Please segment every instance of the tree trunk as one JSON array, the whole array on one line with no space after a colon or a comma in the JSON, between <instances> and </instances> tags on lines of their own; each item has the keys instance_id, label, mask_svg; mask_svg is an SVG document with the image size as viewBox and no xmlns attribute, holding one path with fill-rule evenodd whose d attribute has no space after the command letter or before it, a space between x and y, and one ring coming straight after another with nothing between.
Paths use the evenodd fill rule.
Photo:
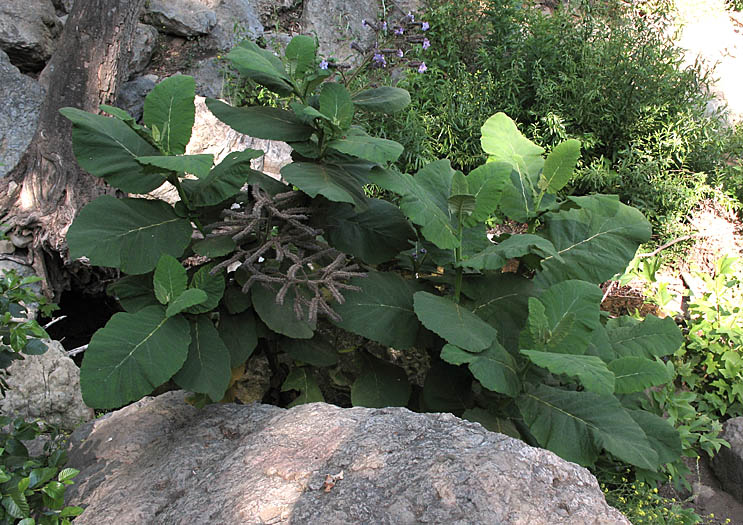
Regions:
<instances>
[{"instance_id":1,"label":"tree trunk","mask_svg":"<svg viewBox=\"0 0 743 525\"><path fill-rule=\"evenodd\" d=\"M60 108L70 106L97 113L99 104L113 104L121 83L127 79L127 68L138 17L144 0L78 0L70 13L56 51L42 72L39 81L46 90L46 97L41 108L39 124L31 144L13 171L0 180L0 222L16 230L32 233L34 240L28 256L36 273L44 279L44 292L51 297L69 287L69 278L63 268L67 253L65 237L68 228L77 213L85 204L98 195L113 192L101 180L83 172L78 166L72 151L70 122L59 113Z\"/></svg>"}]
</instances>

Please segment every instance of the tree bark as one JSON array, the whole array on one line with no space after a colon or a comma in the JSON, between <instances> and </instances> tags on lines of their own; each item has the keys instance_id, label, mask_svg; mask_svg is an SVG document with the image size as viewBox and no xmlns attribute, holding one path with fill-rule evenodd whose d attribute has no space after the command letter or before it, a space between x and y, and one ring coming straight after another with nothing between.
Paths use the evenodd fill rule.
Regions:
<instances>
[{"instance_id":1,"label":"tree bark","mask_svg":"<svg viewBox=\"0 0 743 525\"><path fill-rule=\"evenodd\" d=\"M55 52L41 74L39 81L46 90L46 96L41 109L38 127L29 147L14 170L0 180L0 221L15 230L32 234L34 239L28 256L36 273L44 279L44 292L51 297L69 287L69 278L63 268L67 255L65 236L68 228L78 211L88 202L100 194L113 192L101 180L83 172L78 166L72 151L70 122L59 113L60 108L70 106L97 113L100 104L113 104L121 83L127 79L129 58L140 10L145 0L77 0L71 11Z\"/></svg>"}]
</instances>

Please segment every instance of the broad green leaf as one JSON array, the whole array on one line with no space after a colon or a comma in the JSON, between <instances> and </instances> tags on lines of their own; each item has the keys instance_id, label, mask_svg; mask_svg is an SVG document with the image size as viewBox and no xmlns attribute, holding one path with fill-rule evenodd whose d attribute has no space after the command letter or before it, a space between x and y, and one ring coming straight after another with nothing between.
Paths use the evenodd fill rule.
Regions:
<instances>
[{"instance_id":1,"label":"broad green leaf","mask_svg":"<svg viewBox=\"0 0 743 525\"><path fill-rule=\"evenodd\" d=\"M59 473L57 477L58 481L62 482L71 480L75 478L80 472L80 471L74 468L63 468Z\"/></svg>"},{"instance_id":2,"label":"broad green leaf","mask_svg":"<svg viewBox=\"0 0 743 525\"><path fill-rule=\"evenodd\" d=\"M126 111L120 108L104 104L99 105L100 110L107 113L124 122L134 129L141 129L142 127L138 125L133 117Z\"/></svg>"},{"instance_id":3,"label":"broad green leaf","mask_svg":"<svg viewBox=\"0 0 743 525\"><path fill-rule=\"evenodd\" d=\"M611 370L616 377L616 385L615 389L617 394L624 394L636 392L641 392L650 387L666 384L672 380L663 364L643 357L633 356L628 356L611 361L608 365L609 370Z\"/></svg>"},{"instance_id":4,"label":"broad green leaf","mask_svg":"<svg viewBox=\"0 0 743 525\"><path fill-rule=\"evenodd\" d=\"M545 150L524 137L510 118L503 113L497 113L488 119L482 127L481 145L484 151L490 155L489 161L495 161L508 162L520 175L535 175L544 165L543 154Z\"/></svg>"},{"instance_id":5,"label":"broad green leaf","mask_svg":"<svg viewBox=\"0 0 743 525\"><path fill-rule=\"evenodd\" d=\"M479 352L491 346L496 339L497 330L465 308L447 298L438 296L424 291L414 293L414 309L418 318L424 326L452 344L471 352Z\"/></svg>"},{"instance_id":6,"label":"broad green leaf","mask_svg":"<svg viewBox=\"0 0 743 525\"><path fill-rule=\"evenodd\" d=\"M386 164L390 162L395 162L403 152L402 145L394 141L370 136L364 132L351 128L346 135L331 141L327 145L328 147L343 153L381 164Z\"/></svg>"},{"instance_id":7,"label":"broad green leaf","mask_svg":"<svg viewBox=\"0 0 743 525\"><path fill-rule=\"evenodd\" d=\"M523 439L518 430L511 420L499 417L491 411L479 407L475 407L465 411L461 417L466 420L479 423L488 430L492 432L496 432L510 436L519 439Z\"/></svg>"},{"instance_id":8,"label":"broad green leaf","mask_svg":"<svg viewBox=\"0 0 743 525\"><path fill-rule=\"evenodd\" d=\"M30 510L28 504L22 494L21 495L16 491L2 497L2 505L10 516L20 519L26 517Z\"/></svg>"},{"instance_id":9,"label":"broad green leaf","mask_svg":"<svg viewBox=\"0 0 743 525\"><path fill-rule=\"evenodd\" d=\"M293 367L290 371L281 387L281 391L284 392L291 390L296 390L300 392L299 396L292 401L288 406L290 408L302 404L317 402L323 402L324 398L315 378L312 369L305 367Z\"/></svg>"},{"instance_id":10,"label":"broad green leaf","mask_svg":"<svg viewBox=\"0 0 743 525\"><path fill-rule=\"evenodd\" d=\"M542 262L542 269L535 278L538 286L544 286L568 279L579 279L599 284L624 271L634 256L640 244L649 240L651 231L650 225L639 211L623 204L615 196L593 195L581 197L568 197L578 207L546 215L546 228L543 234L554 245L562 259L547 256Z\"/></svg>"},{"instance_id":11,"label":"broad green leaf","mask_svg":"<svg viewBox=\"0 0 743 525\"><path fill-rule=\"evenodd\" d=\"M658 455L658 464L672 463L680 458L682 451L682 442L679 433L668 420L646 411L642 410L626 410L630 415L644 431L651 445Z\"/></svg>"},{"instance_id":12,"label":"broad green leaf","mask_svg":"<svg viewBox=\"0 0 743 525\"><path fill-rule=\"evenodd\" d=\"M285 50L285 54L290 66L290 74L296 77L300 77L312 66L314 66L316 54L316 43L314 38L306 35L297 35L292 38Z\"/></svg>"},{"instance_id":13,"label":"broad green leaf","mask_svg":"<svg viewBox=\"0 0 743 525\"><path fill-rule=\"evenodd\" d=\"M475 210L465 221L465 225L472 226L489 218L496 210L504 188L510 177L512 170L510 164L503 162L489 162L471 171L466 178L468 185L469 192L475 196L476 201Z\"/></svg>"},{"instance_id":14,"label":"broad green leaf","mask_svg":"<svg viewBox=\"0 0 743 525\"><path fill-rule=\"evenodd\" d=\"M206 316L197 316L190 324L191 339L186 360L181 369L173 376L173 380L181 387L192 392L207 394L214 402L221 400L229 385L231 375L230 354L210 319Z\"/></svg>"},{"instance_id":15,"label":"broad green leaf","mask_svg":"<svg viewBox=\"0 0 743 525\"><path fill-rule=\"evenodd\" d=\"M64 484L54 481L50 481L46 486L42 488L42 492L50 497L55 500L62 501L63 499L66 488Z\"/></svg>"},{"instance_id":16,"label":"broad green leaf","mask_svg":"<svg viewBox=\"0 0 743 525\"><path fill-rule=\"evenodd\" d=\"M513 397L518 396L522 389L521 383L515 360L498 342L494 342L491 347L479 353L471 353L451 344L444 345L441 352L441 358L451 364L458 365L467 363L470 370L475 378L487 389Z\"/></svg>"},{"instance_id":17,"label":"broad green leaf","mask_svg":"<svg viewBox=\"0 0 743 525\"><path fill-rule=\"evenodd\" d=\"M474 395L471 387L473 379L467 369L442 362L435 361L426 375L422 393L423 411L430 412L450 412L458 414L472 406Z\"/></svg>"},{"instance_id":18,"label":"broad green leaf","mask_svg":"<svg viewBox=\"0 0 743 525\"><path fill-rule=\"evenodd\" d=\"M203 207L216 205L236 195L244 185L248 182L251 175L255 175L259 173L251 169L251 160L259 157L264 153L259 150L248 149L228 154L218 165L213 167L204 178L197 180L183 180L182 184L188 196L190 207Z\"/></svg>"},{"instance_id":19,"label":"broad green leaf","mask_svg":"<svg viewBox=\"0 0 743 525\"><path fill-rule=\"evenodd\" d=\"M528 301L529 311L529 316L527 320L527 326L532 340L542 343L548 340L550 334L549 321L545 313L545 308L542 302L540 302L536 297L529 297Z\"/></svg>"},{"instance_id":20,"label":"broad green leaf","mask_svg":"<svg viewBox=\"0 0 743 525\"><path fill-rule=\"evenodd\" d=\"M247 77L281 95L286 96L292 93L293 89L291 82L285 71L280 59L269 50L259 48L255 43L245 40L238 46L232 49L226 56L242 76Z\"/></svg>"},{"instance_id":21,"label":"broad green leaf","mask_svg":"<svg viewBox=\"0 0 743 525\"><path fill-rule=\"evenodd\" d=\"M615 381L614 374L608 369L606 365L599 357L584 355L557 354L532 350L520 350L525 355L536 365L546 369L555 374L563 374L577 378L586 390L600 394L612 395L615 390Z\"/></svg>"},{"instance_id":22,"label":"broad green leaf","mask_svg":"<svg viewBox=\"0 0 743 525\"><path fill-rule=\"evenodd\" d=\"M220 257L231 253L236 249L236 245L232 238L226 235L221 235L223 236L210 237L194 242L192 247L195 253L206 257L213 258Z\"/></svg>"},{"instance_id":23,"label":"broad green leaf","mask_svg":"<svg viewBox=\"0 0 743 525\"><path fill-rule=\"evenodd\" d=\"M166 313L166 317L172 317L194 306L202 304L206 302L208 298L207 292L197 288L191 288L184 291L180 294L167 306Z\"/></svg>"},{"instance_id":24,"label":"broad green leaf","mask_svg":"<svg viewBox=\"0 0 743 525\"><path fill-rule=\"evenodd\" d=\"M464 221L465 218L469 216L474 212L476 205L476 201L474 195L466 194L456 194L450 196L447 200L448 208L449 212L453 214L461 220Z\"/></svg>"},{"instance_id":25,"label":"broad green leaf","mask_svg":"<svg viewBox=\"0 0 743 525\"><path fill-rule=\"evenodd\" d=\"M206 103L209 110L220 120L238 132L257 138L290 142L307 140L313 134L313 128L302 123L292 112L276 108L259 106L253 107L243 107L237 108L215 99L207 98Z\"/></svg>"},{"instance_id":26,"label":"broad green leaf","mask_svg":"<svg viewBox=\"0 0 743 525\"><path fill-rule=\"evenodd\" d=\"M615 397L586 392L568 391L543 385L539 385L518 397L517 404L525 422L540 445L558 454L564 459L584 465L593 465L602 447L621 460L639 467L655 471L659 465L658 455L652 447L642 429L630 416Z\"/></svg>"},{"instance_id":27,"label":"broad green leaf","mask_svg":"<svg viewBox=\"0 0 743 525\"><path fill-rule=\"evenodd\" d=\"M368 199L366 209L358 214L351 206L344 204L326 207L326 214L321 218L324 235L330 245L346 253L351 254L369 264L378 264L389 260L409 246L409 239L415 239L415 232L399 208L393 204L380 199Z\"/></svg>"},{"instance_id":28,"label":"broad green leaf","mask_svg":"<svg viewBox=\"0 0 743 525\"><path fill-rule=\"evenodd\" d=\"M68 230L67 237L71 258L87 257L92 265L115 267L129 274L139 274L148 272L154 269L161 255L166 254L176 257L181 256L191 240L192 227L189 221L178 216L168 204L161 201L141 199L117 199L111 196L104 195L87 204L80 212Z\"/></svg>"},{"instance_id":29,"label":"broad green leaf","mask_svg":"<svg viewBox=\"0 0 743 525\"><path fill-rule=\"evenodd\" d=\"M331 344L323 337L319 335L315 335L312 339L307 340L291 339L284 340L281 345L281 349L291 356L292 359L306 363L315 367L326 367L335 365L338 361L338 354Z\"/></svg>"},{"instance_id":30,"label":"broad green leaf","mask_svg":"<svg viewBox=\"0 0 743 525\"><path fill-rule=\"evenodd\" d=\"M273 331L292 338L301 339L310 339L314 334L316 323L310 323L302 319L297 319L293 306L295 292L293 288L286 294L282 305L276 303L276 297L279 290L270 288L261 283L257 283L251 287L251 294L255 311L263 322Z\"/></svg>"},{"instance_id":31,"label":"broad green leaf","mask_svg":"<svg viewBox=\"0 0 743 525\"><path fill-rule=\"evenodd\" d=\"M343 85L332 82L326 82L322 87L319 96L319 111L328 117L333 124L341 129L347 129L350 127L354 112L354 106L349 92Z\"/></svg>"},{"instance_id":32,"label":"broad green leaf","mask_svg":"<svg viewBox=\"0 0 743 525\"><path fill-rule=\"evenodd\" d=\"M85 509L81 507L77 506L65 506L60 512L60 517L73 517L81 515ZM66 525L63 521L62 525Z\"/></svg>"},{"instance_id":33,"label":"broad green leaf","mask_svg":"<svg viewBox=\"0 0 743 525\"><path fill-rule=\"evenodd\" d=\"M442 249L453 249L459 246L456 230L452 224L448 209L448 200L450 193L451 182L454 172L448 160L441 160L428 164L417 173L415 177L408 174L397 173L387 169L373 178L373 182L387 190L401 195L399 206L402 210L413 222L421 227L421 231L426 239Z\"/></svg>"},{"instance_id":34,"label":"broad green leaf","mask_svg":"<svg viewBox=\"0 0 743 525\"><path fill-rule=\"evenodd\" d=\"M460 266L480 270L499 270L507 263L509 259L518 258L528 254L534 254L543 258L551 256L559 257L555 248L548 240L533 234L518 234L510 237L499 243L489 246L484 250L462 261Z\"/></svg>"},{"instance_id":35,"label":"broad green leaf","mask_svg":"<svg viewBox=\"0 0 743 525\"><path fill-rule=\"evenodd\" d=\"M203 290L207 295L207 299L197 305L190 307L185 311L196 314L208 312L216 308L223 295L226 286L223 271L217 273L212 276L211 271L214 264L209 264L199 268L192 277L188 288L197 288Z\"/></svg>"},{"instance_id":36,"label":"broad green leaf","mask_svg":"<svg viewBox=\"0 0 743 525\"><path fill-rule=\"evenodd\" d=\"M180 173L187 173L195 175L200 178L205 177L209 172L213 163L213 155L209 154L200 154L196 155L170 156L141 156L136 159L140 164L154 166L161 169Z\"/></svg>"},{"instance_id":37,"label":"broad green leaf","mask_svg":"<svg viewBox=\"0 0 743 525\"><path fill-rule=\"evenodd\" d=\"M87 405L96 408L116 408L141 398L172 377L181 367L186 359L191 338L188 322L181 316L167 318L162 306L150 306L133 313L116 313L105 326L94 334L85 353L80 374L80 381L83 398Z\"/></svg>"},{"instance_id":38,"label":"broad green leaf","mask_svg":"<svg viewBox=\"0 0 743 525\"><path fill-rule=\"evenodd\" d=\"M315 197L319 194L334 202L344 202L363 207L367 201L363 188L363 184L349 172L338 166L325 164L302 162L293 162L281 168L280 172L283 179L296 186L311 197Z\"/></svg>"},{"instance_id":39,"label":"broad green leaf","mask_svg":"<svg viewBox=\"0 0 743 525\"><path fill-rule=\"evenodd\" d=\"M514 169L512 169L507 182L504 186L499 204L499 211L507 216L506 217L517 222L529 222L533 220L538 212L537 207L536 198L532 182L527 175L521 175ZM550 198L554 202L554 196L546 195L542 200L540 209L544 209L550 202Z\"/></svg>"},{"instance_id":40,"label":"broad green leaf","mask_svg":"<svg viewBox=\"0 0 743 525\"><path fill-rule=\"evenodd\" d=\"M640 322L630 318L613 319L608 322L606 328L613 349L619 357L628 356L635 356L653 358L671 354L678 350L683 341L683 336L680 330L672 318L668 317L662 319L652 315L648 315Z\"/></svg>"},{"instance_id":41,"label":"broad green leaf","mask_svg":"<svg viewBox=\"0 0 743 525\"><path fill-rule=\"evenodd\" d=\"M352 278L349 284L361 287L362 291L350 291L344 292L345 303L334 306L335 311L342 317L341 321L333 323L339 327L377 342L398 349L405 349L414 345L420 327L413 308L413 294L416 290L415 284L407 281L395 273L389 273L370 271L365 278Z\"/></svg>"},{"instance_id":42,"label":"broad green leaf","mask_svg":"<svg viewBox=\"0 0 743 525\"><path fill-rule=\"evenodd\" d=\"M252 301L249 293L243 293L241 287L237 286L227 286L223 298L223 303L227 310L231 314L237 314L243 312L252 306Z\"/></svg>"},{"instance_id":43,"label":"broad green leaf","mask_svg":"<svg viewBox=\"0 0 743 525\"><path fill-rule=\"evenodd\" d=\"M229 351L230 355L230 367L234 368L246 362L256 348L258 341L257 331L255 318L252 310L247 310L234 315L231 315L221 312L219 322L217 329L222 340Z\"/></svg>"},{"instance_id":44,"label":"broad green leaf","mask_svg":"<svg viewBox=\"0 0 743 525\"><path fill-rule=\"evenodd\" d=\"M353 97L353 103L360 108L369 111L388 114L396 112L407 106L410 102L410 95L406 90L399 88L384 86L379 88L369 89L361 92Z\"/></svg>"},{"instance_id":45,"label":"broad green leaf","mask_svg":"<svg viewBox=\"0 0 743 525\"><path fill-rule=\"evenodd\" d=\"M361 375L356 379L351 388L351 399L353 406L362 406L372 408L381 408L395 406L405 406L408 402L411 392L411 386L403 369L375 358L369 356L365 360Z\"/></svg>"},{"instance_id":46,"label":"broad green leaf","mask_svg":"<svg viewBox=\"0 0 743 525\"><path fill-rule=\"evenodd\" d=\"M145 307L160 304L155 297L152 285L153 278L151 274L143 274L141 275L128 275L123 277L108 287L107 293L114 296L122 307L129 313L133 313Z\"/></svg>"},{"instance_id":47,"label":"broad green leaf","mask_svg":"<svg viewBox=\"0 0 743 525\"><path fill-rule=\"evenodd\" d=\"M156 86L146 97L144 102L142 122L151 129L157 127L161 133L159 142L165 154L176 155L183 154L190 139L195 117L195 82L192 77L183 75L175 75L166 78Z\"/></svg>"},{"instance_id":48,"label":"broad green leaf","mask_svg":"<svg viewBox=\"0 0 743 525\"><path fill-rule=\"evenodd\" d=\"M540 190L555 194L567 184L571 178L577 162L580 157L580 150L581 146L580 141L572 138L561 143L554 148L547 157L545 161L543 171L539 179L538 186Z\"/></svg>"},{"instance_id":49,"label":"broad green leaf","mask_svg":"<svg viewBox=\"0 0 743 525\"><path fill-rule=\"evenodd\" d=\"M586 351L586 355L592 355L600 358L607 363L617 358L616 352L612 348L605 325L600 324L599 326L594 329L592 336Z\"/></svg>"},{"instance_id":50,"label":"broad green leaf","mask_svg":"<svg viewBox=\"0 0 743 525\"><path fill-rule=\"evenodd\" d=\"M153 280L153 285L155 296L161 304L166 305L182 294L186 290L187 282L187 275L185 269L176 258L169 255L162 255L159 260L155 269Z\"/></svg>"},{"instance_id":51,"label":"broad green leaf","mask_svg":"<svg viewBox=\"0 0 743 525\"><path fill-rule=\"evenodd\" d=\"M55 477L57 473L57 468L49 467L43 468L36 468L31 470L28 480L28 488L35 488L45 483Z\"/></svg>"},{"instance_id":52,"label":"broad green leaf","mask_svg":"<svg viewBox=\"0 0 743 525\"><path fill-rule=\"evenodd\" d=\"M73 151L81 168L91 174L104 179L109 184L127 193L146 193L159 187L166 181L159 173L150 173L149 169L137 162L137 157L157 155L158 151L121 120L93 114L74 108L62 108L59 112L73 123L72 136Z\"/></svg>"}]
</instances>

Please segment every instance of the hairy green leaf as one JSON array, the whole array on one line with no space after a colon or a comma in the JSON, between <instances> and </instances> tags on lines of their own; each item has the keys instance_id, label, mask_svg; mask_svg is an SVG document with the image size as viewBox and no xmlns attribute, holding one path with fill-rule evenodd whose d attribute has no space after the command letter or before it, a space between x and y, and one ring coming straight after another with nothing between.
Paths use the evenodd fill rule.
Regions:
<instances>
[{"instance_id":1,"label":"hairy green leaf","mask_svg":"<svg viewBox=\"0 0 743 525\"><path fill-rule=\"evenodd\" d=\"M474 169L466 176L469 192L475 196L476 204L473 213L465 219L465 225L472 226L486 220L495 212L500 201L504 187L509 180L512 169L509 163L501 162L489 162Z\"/></svg>"},{"instance_id":2,"label":"hairy green leaf","mask_svg":"<svg viewBox=\"0 0 743 525\"><path fill-rule=\"evenodd\" d=\"M353 97L353 103L360 108L369 111L390 114L398 111L407 106L410 102L410 94L404 89L386 86L370 89L361 92Z\"/></svg>"},{"instance_id":3,"label":"hairy green leaf","mask_svg":"<svg viewBox=\"0 0 743 525\"><path fill-rule=\"evenodd\" d=\"M195 288L203 290L207 295L207 299L199 304L189 307L186 311L194 314L205 313L215 309L222 297L226 286L223 271L217 273L212 276L211 271L214 264L210 264L205 266L200 267L193 276L188 288Z\"/></svg>"},{"instance_id":4,"label":"hairy green leaf","mask_svg":"<svg viewBox=\"0 0 743 525\"><path fill-rule=\"evenodd\" d=\"M179 295L167 306L166 313L166 317L171 317L180 313L192 307L203 303L207 301L208 297L206 292L197 288L191 288L184 291Z\"/></svg>"},{"instance_id":5,"label":"hairy green leaf","mask_svg":"<svg viewBox=\"0 0 743 525\"><path fill-rule=\"evenodd\" d=\"M187 282L187 277L185 269L176 258L169 255L162 255L159 260L155 269L153 280L153 285L155 296L161 304L166 305L182 294L186 290Z\"/></svg>"},{"instance_id":6,"label":"hairy green leaf","mask_svg":"<svg viewBox=\"0 0 743 525\"><path fill-rule=\"evenodd\" d=\"M269 50L260 48L253 41L245 40L227 54L226 58L230 60L239 73L283 96L291 95L293 88L280 59Z\"/></svg>"},{"instance_id":7,"label":"hairy green leaf","mask_svg":"<svg viewBox=\"0 0 743 525\"><path fill-rule=\"evenodd\" d=\"M563 374L577 378L586 390L600 394L612 395L615 390L615 381L614 374L608 369L606 365L599 357L584 355L557 354L532 350L521 350L521 353L527 356L531 362L556 374Z\"/></svg>"},{"instance_id":8,"label":"hairy green leaf","mask_svg":"<svg viewBox=\"0 0 743 525\"><path fill-rule=\"evenodd\" d=\"M157 128L161 133L159 142L164 152L171 155L179 155L183 154L190 139L195 117L195 82L193 77L182 75L175 75L166 78L152 89L145 99L142 120L145 125L152 129Z\"/></svg>"},{"instance_id":9,"label":"hairy green leaf","mask_svg":"<svg viewBox=\"0 0 743 525\"><path fill-rule=\"evenodd\" d=\"M206 98L206 104L208 108L218 119L237 131L256 138L285 141L289 142L306 140L313 134L313 128L304 124L292 112L276 108L259 106L253 107L233 107L216 99Z\"/></svg>"},{"instance_id":10,"label":"hairy green leaf","mask_svg":"<svg viewBox=\"0 0 743 525\"><path fill-rule=\"evenodd\" d=\"M302 162L292 162L280 170L283 179L299 188L310 196L315 197L319 194L334 202L346 202L363 208L366 202L366 197L363 190L363 183L342 167L334 165Z\"/></svg>"},{"instance_id":11,"label":"hairy green leaf","mask_svg":"<svg viewBox=\"0 0 743 525\"><path fill-rule=\"evenodd\" d=\"M326 82L322 87L319 96L319 111L330 119L333 124L341 129L347 129L350 127L354 112L354 106L349 92L343 85L332 82Z\"/></svg>"},{"instance_id":12,"label":"hairy green leaf","mask_svg":"<svg viewBox=\"0 0 743 525\"><path fill-rule=\"evenodd\" d=\"M190 324L191 340L188 350L188 355L182 368L173 376L173 380L181 387L193 392L206 394L215 402L221 400L229 385L231 376L230 361L230 353L224 344L212 322L205 316L198 316Z\"/></svg>"},{"instance_id":13,"label":"hairy green leaf","mask_svg":"<svg viewBox=\"0 0 743 525\"><path fill-rule=\"evenodd\" d=\"M396 161L402 153L403 149L402 145L394 141L370 136L363 131L352 128L343 136L329 142L328 147L340 152L374 162L380 164L385 164Z\"/></svg>"},{"instance_id":14,"label":"hairy green leaf","mask_svg":"<svg viewBox=\"0 0 743 525\"><path fill-rule=\"evenodd\" d=\"M236 195L245 184L249 181L250 177L260 173L251 169L251 160L259 157L264 153L259 150L247 149L242 151L230 153L217 165L212 168L204 178L197 180L185 180L181 181L189 200L189 205L193 207L203 207L216 205Z\"/></svg>"},{"instance_id":15,"label":"hairy green leaf","mask_svg":"<svg viewBox=\"0 0 743 525\"><path fill-rule=\"evenodd\" d=\"M642 410L626 410L629 414L644 431L651 445L658 455L658 464L672 463L681 457L682 449L682 442L679 433L668 420L646 411Z\"/></svg>"},{"instance_id":16,"label":"hairy green leaf","mask_svg":"<svg viewBox=\"0 0 743 525\"><path fill-rule=\"evenodd\" d=\"M609 370L611 370L616 377L616 393L621 394L625 394L635 392L641 392L650 387L665 384L672 380L663 364L659 362L642 357L634 356L628 356L611 361L608 365Z\"/></svg>"},{"instance_id":17,"label":"hairy green leaf","mask_svg":"<svg viewBox=\"0 0 743 525\"><path fill-rule=\"evenodd\" d=\"M475 407L465 411L461 417L466 420L479 423L488 430L492 432L496 432L510 436L519 439L523 439L518 430L511 420L499 417L491 411L479 407Z\"/></svg>"},{"instance_id":18,"label":"hairy green leaf","mask_svg":"<svg viewBox=\"0 0 743 525\"><path fill-rule=\"evenodd\" d=\"M301 77L310 67L314 65L316 54L316 43L314 38L306 35L298 35L293 37L287 46L285 52L285 56L289 62L290 70L290 74L294 76Z\"/></svg>"},{"instance_id":19,"label":"hairy green leaf","mask_svg":"<svg viewBox=\"0 0 743 525\"><path fill-rule=\"evenodd\" d=\"M539 179L538 185L539 189L553 194L556 193L566 185L571 178L577 162L580 156L580 150L581 146L580 141L573 139L569 139L557 145L546 158L543 171Z\"/></svg>"},{"instance_id":20,"label":"hairy green leaf","mask_svg":"<svg viewBox=\"0 0 743 525\"><path fill-rule=\"evenodd\" d=\"M293 367L290 371L281 387L281 391L284 392L291 390L296 390L300 392L299 396L292 401L288 406L290 408L302 404L317 402L323 402L324 398L315 378L312 370L308 367Z\"/></svg>"},{"instance_id":21,"label":"hairy green leaf","mask_svg":"<svg viewBox=\"0 0 743 525\"><path fill-rule=\"evenodd\" d=\"M544 160L542 156L545 150L524 137L510 118L502 112L494 115L488 119L482 127L481 145L484 151L490 155L490 161L508 162L521 175L530 175L538 173L544 165Z\"/></svg>"},{"instance_id":22,"label":"hairy green leaf","mask_svg":"<svg viewBox=\"0 0 743 525\"><path fill-rule=\"evenodd\" d=\"M152 284L153 278L152 274L142 274L140 275L126 275L108 287L107 293L116 297L120 305L129 313L133 313L144 307L160 304L155 297Z\"/></svg>"},{"instance_id":23,"label":"hairy green leaf","mask_svg":"<svg viewBox=\"0 0 743 525\"><path fill-rule=\"evenodd\" d=\"M490 245L484 250L462 261L460 266L480 270L500 270L511 258L518 258L528 254L534 254L543 258L551 256L559 257L555 248L548 240L533 234L521 234L512 236L497 244Z\"/></svg>"},{"instance_id":24,"label":"hairy green leaf","mask_svg":"<svg viewBox=\"0 0 743 525\"><path fill-rule=\"evenodd\" d=\"M452 344L471 352L479 352L491 346L497 337L497 330L467 309L447 298L438 296L424 291L414 293L414 309L418 318L424 326Z\"/></svg>"},{"instance_id":25,"label":"hairy green leaf","mask_svg":"<svg viewBox=\"0 0 743 525\"><path fill-rule=\"evenodd\" d=\"M613 348L619 357L628 356L633 356L653 358L660 357L674 353L681 345L683 341L683 336L680 330L672 318L668 317L662 319L652 315L647 315L641 323L628 318L611 320L607 324L607 332Z\"/></svg>"},{"instance_id":26,"label":"hairy green leaf","mask_svg":"<svg viewBox=\"0 0 743 525\"><path fill-rule=\"evenodd\" d=\"M498 342L494 342L487 350L477 353L471 353L451 344L444 345L441 352L441 358L451 364L458 365L467 363L470 370L475 378L487 389L513 397L518 396L522 388L515 360Z\"/></svg>"}]
</instances>

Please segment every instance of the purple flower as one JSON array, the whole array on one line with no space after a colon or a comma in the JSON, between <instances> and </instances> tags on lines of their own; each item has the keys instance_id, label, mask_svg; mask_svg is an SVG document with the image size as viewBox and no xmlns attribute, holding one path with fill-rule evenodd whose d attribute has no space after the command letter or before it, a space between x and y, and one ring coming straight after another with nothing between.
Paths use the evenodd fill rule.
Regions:
<instances>
[{"instance_id":1,"label":"purple flower","mask_svg":"<svg viewBox=\"0 0 743 525\"><path fill-rule=\"evenodd\" d=\"M367 26L367 22L366 19L362 19L361 23L362 27L366 27Z\"/></svg>"},{"instance_id":2,"label":"purple flower","mask_svg":"<svg viewBox=\"0 0 743 525\"><path fill-rule=\"evenodd\" d=\"M425 248L421 248L420 251L421 254L425 254L426 253L426 249Z\"/></svg>"},{"instance_id":3,"label":"purple flower","mask_svg":"<svg viewBox=\"0 0 743 525\"><path fill-rule=\"evenodd\" d=\"M423 31L427 31L430 27L430 26L428 22L422 22L421 30Z\"/></svg>"},{"instance_id":4,"label":"purple flower","mask_svg":"<svg viewBox=\"0 0 743 525\"><path fill-rule=\"evenodd\" d=\"M402 50L403 49L398 49L396 53L396 55L400 58L401 58L405 55L404 54Z\"/></svg>"},{"instance_id":5,"label":"purple flower","mask_svg":"<svg viewBox=\"0 0 743 525\"><path fill-rule=\"evenodd\" d=\"M373 57L373 62L378 64L382 66L380 67L385 67L386 65L386 61L385 57L381 54L379 53L375 53Z\"/></svg>"},{"instance_id":6,"label":"purple flower","mask_svg":"<svg viewBox=\"0 0 743 525\"><path fill-rule=\"evenodd\" d=\"M415 21L414 16L411 11L408 11L406 17L410 22L414 22Z\"/></svg>"},{"instance_id":7,"label":"purple flower","mask_svg":"<svg viewBox=\"0 0 743 525\"><path fill-rule=\"evenodd\" d=\"M430 41L426 38L425 37L422 44L422 48L425 50L429 48L431 44L430 45Z\"/></svg>"},{"instance_id":8,"label":"purple flower","mask_svg":"<svg viewBox=\"0 0 743 525\"><path fill-rule=\"evenodd\" d=\"M425 63L426 62L422 62L418 68L418 73L423 73L428 69Z\"/></svg>"},{"instance_id":9,"label":"purple flower","mask_svg":"<svg viewBox=\"0 0 743 525\"><path fill-rule=\"evenodd\" d=\"M320 69L327 70L328 68L328 64L329 64L327 60L323 59L320 63L319 65Z\"/></svg>"},{"instance_id":10,"label":"purple flower","mask_svg":"<svg viewBox=\"0 0 743 525\"><path fill-rule=\"evenodd\" d=\"M382 29L385 33L386 32L388 28L387 26L387 22L385 21L383 21L382 25Z\"/></svg>"},{"instance_id":11,"label":"purple flower","mask_svg":"<svg viewBox=\"0 0 743 525\"><path fill-rule=\"evenodd\" d=\"M404 31L405 30L401 27L397 27L394 31L394 34L397 35L403 35Z\"/></svg>"}]
</instances>

